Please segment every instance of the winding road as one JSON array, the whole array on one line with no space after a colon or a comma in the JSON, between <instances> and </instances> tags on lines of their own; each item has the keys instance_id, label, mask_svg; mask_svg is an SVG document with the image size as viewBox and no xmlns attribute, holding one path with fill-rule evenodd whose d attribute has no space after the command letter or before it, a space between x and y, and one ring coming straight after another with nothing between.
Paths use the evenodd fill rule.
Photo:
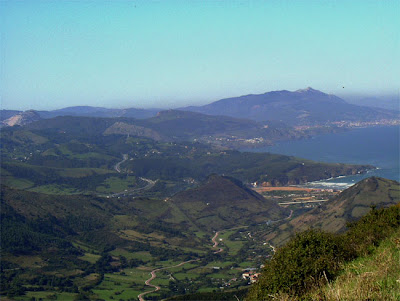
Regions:
<instances>
[{"instance_id":1,"label":"winding road","mask_svg":"<svg viewBox=\"0 0 400 301\"><path fill-rule=\"evenodd\" d=\"M201 259L197 259L191 260L179 263L179 264L172 266L162 268L158 268L153 270L150 272L151 276L150 278L145 281L145 285L146 285L151 287L155 289L139 294L138 297L139 301L145 301L144 296L151 293L158 291L162 288L161 287L156 285L151 284L151 281L155 279L157 277L156 272L167 269L181 266L187 263L194 262L194 261L198 261ZM218 230L212 238L213 248L217 248L219 243L218 242L217 238L220 233ZM290 212L289 216L284 219L280 220L280 221L292 218L293 210L290 210ZM218 250L213 253L215 254L222 252L223 252L223 248L219 248ZM276 252L276 248L270 244L269 245L274 253ZM153 182L153 186L154 185L155 181L147 180ZM145 181L148 179L140 178ZM240 227L235 227L238 228L242 228ZM273 221L276 222L278 221ZM236 228L231 228L234 229Z\"/></svg>"},{"instance_id":2,"label":"winding road","mask_svg":"<svg viewBox=\"0 0 400 301\"><path fill-rule=\"evenodd\" d=\"M146 178L140 177L141 180L145 182L147 182L146 186L142 187L115 193L108 195L108 197L128 196L128 195L133 194L139 191L151 189L155 184L158 181L154 181ZM122 157L123 157L122 161L118 162L114 167L115 170L119 173L121 173L120 165L129 159L128 154L123 154Z\"/></svg>"},{"instance_id":3,"label":"winding road","mask_svg":"<svg viewBox=\"0 0 400 301\"><path fill-rule=\"evenodd\" d=\"M275 247L267 241L267 242L269 245L269 246L272 250L275 255L276 251L276 247ZM291 218L293 214L293 210L290 210L290 212L289 216L284 219L278 221L287 220Z\"/></svg>"},{"instance_id":4,"label":"winding road","mask_svg":"<svg viewBox=\"0 0 400 301\"><path fill-rule=\"evenodd\" d=\"M157 291L161 289L159 286L151 284L150 282L156 278L156 272L162 270L178 267L191 262L195 261L199 261L201 259L193 259L195 260L191 260L183 262L182 262L176 265L162 268L154 269L156 270L151 271L151 277L145 281L145 285L155 288L153 290L142 293L138 295L138 299L141 301L145 301L146 300L142 297L145 296L147 294L149 294Z\"/></svg>"},{"instance_id":5,"label":"winding road","mask_svg":"<svg viewBox=\"0 0 400 301\"><path fill-rule=\"evenodd\" d=\"M213 244L213 248L216 248L218 245L217 236L218 238L219 232L220 231L217 231L212 239ZM216 254L222 252L223 250L224 249L220 248L218 250L213 253Z\"/></svg>"},{"instance_id":6,"label":"winding road","mask_svg":"<svg viewBox=\"0 0 400 301\"><path fill-rule=\"evenodd\" d=\"M114 167L115 170L119 173L121 173L120 166L123 163L128 160L128 154L123 154L123 160L117 163Z\"/></svg>"},{"instance_id":7,"label":"winding road","mask_svg":"<svg viewBox=\"0 0 400 301\"><path fill-rule=\"evenodd\" d=\"M182 262L176 265L162 268L158 268L153 270L150 272L151 276L150 278L145 281L145 285L155 288L153 290L141 293L138 296L139 301L145 301L144 296L151 293L158 291L162 288L158 286L151 284L151 281L155 279L157 277L156 272L167 269L181 266L187 263L194 262L194 261L198 261L201 259L193 259L195 260L191 260L183 262ZM216 248L217 248L218 244L219 244L217 240L219 233L219 231L217 231L212 239L213 246L211 247ZM216 254L222 252L223 250L224 249L220 248L218 250L213 253Z\"/></svg>"}]
</instances>

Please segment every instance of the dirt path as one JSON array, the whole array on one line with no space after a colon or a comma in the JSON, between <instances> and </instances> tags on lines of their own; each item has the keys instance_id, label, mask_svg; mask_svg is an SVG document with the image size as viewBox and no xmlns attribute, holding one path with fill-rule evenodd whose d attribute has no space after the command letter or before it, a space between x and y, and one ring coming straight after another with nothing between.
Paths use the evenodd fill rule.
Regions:
<instances>
[{"instance_id":1,"label":"dirt path","mask_svg":"<svg viewBox=\"0 0 400 301\"><path fill-rule=\"evenodd\" d=\"M218 238L219 232L220 231L217 231L212 239L213 244L213 248L216 248L218 245L217 236ZM218 250L213 253L216 254L222 252L223 250L224 249L220 248Z\"/></svg>"},{"instance_id":2,"label":"dirt path","mask_svg":"<svg viewBox=\"0 0 400 301\"><path fill-rule=\"evenodd\" d=\"M145 301L146 300L142 297L145 296L147 294L149 294L157 291L161 289L159 286L151 284L150 282L156 278L156 272L167 269L181 266L187 263L195 261L197 261L200 259L193 259L195 260L191 260L183 262L182 262L177 265L161 268L156 269L152 271L151 272L151 277L145 281L145 285L155 288L153 290L142 293L138 295L138 299L141 301Z\"/></svg>"},{"instance_id":3,"label":"dirt path","mask_svg":"<svg viewBox=\"0 0 400 301\"><path fill-rule=\"evenodd\" d=\"M269 245L275 255L276 249L273 245L269 244Z\"/></svg>"}]
</instances>

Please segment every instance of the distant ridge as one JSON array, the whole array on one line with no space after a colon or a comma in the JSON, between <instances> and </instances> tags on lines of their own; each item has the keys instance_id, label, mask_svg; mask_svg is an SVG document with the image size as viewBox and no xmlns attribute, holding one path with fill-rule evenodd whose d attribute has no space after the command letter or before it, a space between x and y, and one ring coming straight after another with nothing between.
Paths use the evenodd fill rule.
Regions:
<instances>
[{"instance_id":1,"label":"distant ridge","mask_svg":"<svg viewBox=\"0 0 400 301\"><path fill-rule=\"evenodd\" d=\"M323 124L327 122L344 121L370 121L384 119L399 118L399 114L393 111L382 109L353 105L334 95L330 95L309 87L305 89L301 89L292 92L287 90L273 91L261 94L253 94L223 99L214 102L203 106L190 106L181 109L184 110L202 113L212 115L225 115L235 117L246 118L258 121L276 120L284 122L291 125Z\"/></svg>"},{"instance_id":2,"label":"distant ridge","mask_svg":"<svg viewBox=\"0 0 400 301\"><path fill-rule=\"evenodd\" d=\"M19 112L2 121L2 124L6 126L15 126L17 125L22 126L41 119L40 115L35 111L33 110L23 112Z\"/></svg>"},{"instance_id":3,"label":"distant ridge","mask_svg":"<svg viewBox=\"0 0 400 301\"><path fill-rule=\"evenodd\" d=\"M188 111L201 113L209 115L228 116L243 119L249 119L260 122L282 122L288 125L322 125L334 122L372 122L382 120L399 120L400 116L399 111L351 104L340 98L309 87L292 91L284 90L267 92L262 94L252 94L222 99L203 106L190 106L176 109L171 111ZM122 109L117 109L87 106L74 106L50 111L36 111L39 116L46 119L61 116L96 117L115 118L119 117L126 118L145 119L154 117L162 110L157 108L149 109L130 108ZM13 110L0 110L1 121L23 112Z\"/></svg>"},{"instance_id":4,"label":"distant ridge","mask_svg":"<svg viewBox=\"0 0 400 301\"><path fill-rule=\"evenodd\" d=\"M28 114L32 115L34 113L38 118L32 119L28 119L22 123L24 125L37 120L42 119L48 119L61 116L88 117L92 117L115 118L119 117L128 118L144 119L156 116L160 109L140 109L136 108L118 109L113 109L100 107L84 106L74 106L50 111L42 111L30 110L26 111L10 110L1 110L0 114L2 125L10 126L17 125L21 124L15 124L6 120L14 117L14 119L20 118L17 116L24 116Z\"/></svg>"}]
</instances>

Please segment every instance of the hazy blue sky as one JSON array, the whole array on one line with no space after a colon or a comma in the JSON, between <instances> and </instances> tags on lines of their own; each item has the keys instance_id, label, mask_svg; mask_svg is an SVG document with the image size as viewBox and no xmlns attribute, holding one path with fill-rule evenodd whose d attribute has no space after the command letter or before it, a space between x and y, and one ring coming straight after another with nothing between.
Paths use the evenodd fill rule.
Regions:
<instances>
[{"instance_id":1,"label":"hazy blue sky","mask_svg":"<svg viewBox=\"0 0 400 301\"><path fill-rule=\"evenodd\" d=\"M166 1L14 1L0 0L1 62L0 85L1 107L9 109L52 109L75 105L86 105L112 107L176 107L186 104L208 103L224 97L286 89L294 90L310 86L328 93L343 95L348 93L375 94L398 94L400 78L400 1L354 1Z\"/></svg>"}]
</instances>

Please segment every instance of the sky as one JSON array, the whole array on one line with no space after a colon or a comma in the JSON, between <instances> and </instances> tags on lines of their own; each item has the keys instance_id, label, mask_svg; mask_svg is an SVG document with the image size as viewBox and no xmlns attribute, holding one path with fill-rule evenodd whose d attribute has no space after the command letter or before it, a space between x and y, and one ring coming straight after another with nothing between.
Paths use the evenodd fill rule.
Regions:
<instances>
[{"instance_id":1,"label":"sky","mask_svg":"<svg viewBox=\"0 0 400 301\"><path fill-rule=\"evenodd\" d=\"M280 90L298 90L309 86L329 94L398 95L400 86L400 0L372 1L365 0L339 1L275 0L263 1L167 1L68 1L0 0L0 93L1 109L28 109L47 110L79 105L99 106L113 108L139 107L173 108L181 106L205 104L222 98Z\"/></svg>"}]
</instances>

